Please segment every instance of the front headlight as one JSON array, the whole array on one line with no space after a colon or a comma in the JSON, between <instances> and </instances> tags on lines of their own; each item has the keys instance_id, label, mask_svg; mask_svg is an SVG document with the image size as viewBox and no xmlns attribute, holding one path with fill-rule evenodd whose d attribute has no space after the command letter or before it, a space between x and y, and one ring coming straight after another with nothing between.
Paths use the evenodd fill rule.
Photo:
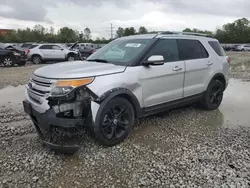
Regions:
<instances>
[{"instance_id":1,"label":"front headlight","mask_svg":"<svg viewBox=\"0 0 250 188\"><path fill-rule=\"evenodd\" d=\"M90 78L77 79L67 80L58 80L54 85L50 93L50 96L63 96L68 94L74 89L81 86L87 85L93 82L94 78L92 77Z\"/></svg>"}]
</instances>

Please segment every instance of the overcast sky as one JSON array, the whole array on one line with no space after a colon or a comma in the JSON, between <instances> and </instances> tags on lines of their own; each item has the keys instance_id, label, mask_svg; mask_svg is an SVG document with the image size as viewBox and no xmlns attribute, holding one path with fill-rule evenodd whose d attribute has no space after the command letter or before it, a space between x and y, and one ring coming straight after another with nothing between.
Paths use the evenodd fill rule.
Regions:
<instances>
[{"instance_id":1,"label":"overcast sky","mask_svg":"<svg viewBox=\"0 0 250 188\"><path fill-rule=\"evenodd\" d=\"M110 23L113 24L115 30L119 27L129 27L133 26L137 29L141 25L146 27L150 30L170 30L179 31L185 29L186 27L193 28L205 29L214 31L218 27L222 26L224 23L231 22L239 18L245 17L250 18L250 0L0 0L0 28L7 28L11 29L32 27L36 24L41 24L46 27L54 26L57 29L63 26L67 26L82 31L86 26L91 29L93 38L100 37L110 37Z\"/></svg>"}]
</instances>

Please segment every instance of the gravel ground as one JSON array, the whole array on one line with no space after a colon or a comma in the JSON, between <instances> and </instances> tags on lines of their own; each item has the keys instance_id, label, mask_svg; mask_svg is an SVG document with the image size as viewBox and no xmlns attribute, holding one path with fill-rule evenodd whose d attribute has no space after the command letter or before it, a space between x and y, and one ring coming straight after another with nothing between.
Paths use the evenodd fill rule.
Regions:
<instances>
[{"instance_id":1,"label":"gravel ground","mask_svg":"<svg viewBox=\"0 0 250 188\"><path fill-rule=\"evenodd\" d=\"M243 82L239 80L233 80L229 87L222 105L219 110L208 112L191 106L137 120L132 134L126 141L119 145L111 148L100 146L86 135L83 136L80 151L70 156L56 153L42 146L30 119L25 115L17 101L15 103L11 100L12 96L9 92L6 102L1 102L0 115L0 188L54 187L58 188L81 187L134 187L236 187L250 187L250 119L246 112L250 110L250 101L247 97L250 92L249 88L250 82ZM7 69L0 69L0 84L2 88L8 85L21 85L26 83L30 75L38 66L18 67ZM250 80L249 71L250 55L243 53L231 53L232 76L244 80ZM17 98L20 87L12 97ZM235 99L233 98L238 90L242 90Z\"/></svg>"}]
</instances>

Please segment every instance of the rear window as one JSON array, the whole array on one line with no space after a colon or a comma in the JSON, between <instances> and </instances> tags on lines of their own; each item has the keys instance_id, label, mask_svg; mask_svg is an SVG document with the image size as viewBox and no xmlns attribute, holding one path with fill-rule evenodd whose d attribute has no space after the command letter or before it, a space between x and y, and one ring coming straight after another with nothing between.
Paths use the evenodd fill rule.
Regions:
<instances>
[{"instance_id":1,"label":"rear window","mask_svg":"<svg viewBox=\"0 0 250 188\"><path fill-rule=\"evenodd\" d=\"M177 40L178 44L179 52L180 56L180 60L184 60L199 59L208 58L209 55L208 54L206 50L203 45L202 45L200 41L196 40L183 39L179 39Z\"/></svg>"},{"instance_id":2,"label":"rear window","mask_svg":"<svg viewBox=\"0 0 250 188\"><path fill-rule=\"evenodd\" d=\"M209 44L213 49L219 56L226 56L226 54L224 50L220 44L218 43L220 42L214 41L210 41L208 42Z\"/></svg>"},{"instance_id":3,"label":"rear window","mask_svg":"<svg viewBox=\"0 0 250 188\"><path fill-rule=\"evenodd\" d=\"M33 45L29 46L29 49L32 49L38 46L39 45Z\"/></svg>"}]
</instances>

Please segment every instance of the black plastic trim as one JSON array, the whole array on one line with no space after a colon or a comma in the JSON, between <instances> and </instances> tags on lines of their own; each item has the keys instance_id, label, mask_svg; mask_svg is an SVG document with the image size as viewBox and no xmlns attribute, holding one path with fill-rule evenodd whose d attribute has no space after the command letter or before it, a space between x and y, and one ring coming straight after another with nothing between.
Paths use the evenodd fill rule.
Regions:
<instances>
[{"instance_id":1,"label":"black plastic trim","mask_svg":"<svg viewBox=\"0 0 250 188\"><path fill-rule=\"evenodd\" d=\"M29 111L24 107L25 112L29 114L33 120L36 120L36 122L40 129L47 130L51 127L49 126L55 126L67 128L70 128L84 125L84 120L82 119L74 119L60 118L56 117L56 114L53 109L50 109L43 113L42 114L36 111L30 106L30 111ZM31 104L26 100L22 102L25 103L24 105L28 106Z\"/></svg>"},{"instance_id":2,"label":"black plastic trim","mask_svg":"<svg viewBox=\"0 0 250 188\"><path fill-rule=\"evenodd\" d=\"M218 73L214 75L210 81L207 87L208 87L210 83L214 80L219 77L222 78L225 83L223 83L225 87L224 89L226 89L226 83L227 85L225 77L222 73Z\"/></svg>"},{"instance_id":3,"label":"black plastic trim","mask_svg":"<svg viewBox=\"0 0 250 188\"><path fill-rule=\"evenodd\" d=\"M157 113L165 111L179 107L194 103L194 102L198 102L198 101L202 100L205 94L205 92L203 92L203 93L187 97L172 101L160 104L153 106L147 107L142 109L143 115L144 116L152 115Z\"/></svg>"},{"instance_id":4,"label":"black plastic trim","mask_svg":"<svg viewBox=\"0 0 250 188\"><path fill-rule=\"evenodd\" d=\"M141 115L141 109L140 104L138 100L134 94L129 90L125 88L115 88L106 92L99 97L94 100L96 102L99 104L103 105L103 102L107 103L115 97L121 95L125 95L129 96L129 100L132 104L135 110L136 117L140 117Z\"/></svg>"}]
</instances>

